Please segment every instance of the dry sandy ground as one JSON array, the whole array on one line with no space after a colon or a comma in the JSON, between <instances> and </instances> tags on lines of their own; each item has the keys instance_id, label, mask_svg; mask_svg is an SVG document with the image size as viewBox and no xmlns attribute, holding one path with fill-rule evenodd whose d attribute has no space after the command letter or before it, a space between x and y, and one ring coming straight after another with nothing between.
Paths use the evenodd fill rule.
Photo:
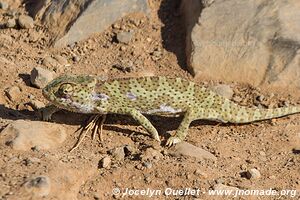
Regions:
<instances>
[{"instance_id":1,"label":"dry sandy ground","mask_svg":"<svg viewBox=\"0 0 300 200\"><path fill-rule=\"evenodd\" d=\"M54 115L53 123L58 123L67 129L67 140L55 149L46 150L16 151L5 143L5 138L0 136L0 199L38 199L42 197L33 197L24 184L33 177L41 175L52 178L50 194L43 199L109 199L122 197L112 194L113 188L128 189L145 189L149 188L163 191L167 188L178 189L191 188L200 189L201 194L188 196L172 195L168 196L163 194L152 197L154 199L217 199L216 195L208 197L207 192L219 183L243 189L273 189L279 192L285 189L300 191L300 114L277 119L243 125L221 124L199 120L192 124L186 141L204 149L216 156L217 161L201 160L192 157L172 156L168 154L169 149L153 141L141 127L132 120L125 116L109 115L104 128L104 140L101 144L88 136L77 150L71 153L67 152L77 140L78 134L73 133L89 116L62 111ZM0 130L4 129L6 125L18 119L24 119L32 121L40 121L37 115L28 103L32 98L47 103L41 94L41 90L30 85L29 75L32 68L38 66L55 71L57 75L65 73L106 75L110 77L133 77L149 75L161 75L181 77L192 80L194 79L187 73L184 58L184 29L180 21L180 15L178 11L179 0L155 0L150 2L151 12L149 19L141 15L131 15L121 20L101 34L97 35L86 41L61 49L54 49L47 47L50 39L45 29L37 23L34 29L0 29ZM233 100L246 106L274 107L298 103L296 99L284 93L280 94L238 83L225 83L232 87L234 92ZM180 122L180 118L165 118L149 116L161 134L164 141L174 132ZM113 160L109 167L102 169L98 162L107 155L108 151L128 144L131 152L122 160ZM45 66L42 61L48 56L57 56L65 57L70 65ZM131 30L135 33L129 44L123 44L116 41L116 33ZM13 86L19 86L21 93L15 101L8 100L5 90ZM281 196L241 196L235 199L292 199L291 195ZM245 177L247 170L257 168L262 177L255 179ZM143 195L136 196L123 196L123 199L146 199ZM193 80L201 84L209 86L220 84L216 82L201 82L201 80ZM7 20L6 11L0 10L0 22ZM24 8L14 8L19 12L24 13ZM114 66L126 66L123 69Z\"/></svg>"}]
</instances>

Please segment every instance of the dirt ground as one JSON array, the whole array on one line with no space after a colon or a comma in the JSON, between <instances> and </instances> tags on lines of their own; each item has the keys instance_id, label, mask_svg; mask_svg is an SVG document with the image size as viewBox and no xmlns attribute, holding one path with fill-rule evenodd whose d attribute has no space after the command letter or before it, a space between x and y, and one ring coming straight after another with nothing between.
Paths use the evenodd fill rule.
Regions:
<instances>
[{"instance_id":1,"label":"dirt ground","mask_svg":"<svg viewBox=\"0 0 300 200\"><path fill-rule=\"evenodd\" d=\"M216 156L217 161L198 160L191 157L174 157L168 154L169 149L163 145L166 139L174 133L180 122L180 118L148 117L162 135L163 141L161 145L152 140L142 128L131 119L125 116L109 115L104 128L104 141L100 143L88 136L77 150L71 153L67 151L77 142L78 134L73 132L89 117L82 114L76 114L65 111L61 111L53 116L53 123L59 123L67 129L67 139L59 148L47 150L17 151L10 148L0 134L0 199L41 199L30 195L24 188L24 183L31 177L42 175L52 177L62 175L67 184L62 185L58 182L51 182L51 195L42 199L79 199L83 200L94 199L144 199L148 196L138 195L113 195L113 189L118 188L124 191L128 188L134 190L150 188L163 191L167 188L178 189L192 188L201 190L201 195L182 196L178 195L157 195L151 199L216 199L221 197L207 195L207 192L219 183L245 190L250 189L266 190L271 188L277 191L288 190L296 190L300 193L300 115L293 115L277 119L243 125L223 124L199 120L193 123L189 130L187 142L204 149ZM151 13L148 18L142 15L134 14L121 19L103 33L94 36L86 41L65 48L55 49L48 47L50 36L40 23L36 22L34 29L0 28L0 131L13 121L20 119L32 121L40 120L36 112L28 103L33 98L48 104L40 90L30 84L30 72L33 67L39 66L55 71L57 76L65 73L105 75L109 77L135 77L153 75L160 75L185 78L209 87L223 82L194 80L186 70L184 46L185 34L180 17L178 0L150 0ZM237 83L225 83L232 87L234 92L233 100L242 105L270 108L300 103L299 99L284 93L278 93ZM113 161L109 168L101 168L98 163L110 150L127 144L136 152L121 161ZM42 62L46 56L57 56L65 57L70 65L46 66ZM129 44L123 44L116 41L116 33L131 30L135 33ZM278 195L276 196L240 196L235 199L292 199L291 195ZM18 86L22 92L15 101L11 101L4 91L13 86ZM245 176L246 171L253 168L258 169L261 174L260 178L250 179ZM6 11L0 9L0 23L3 24L9 17ZM18 13L25 13L25 9L8 1ZM149 148L159 154L153 156ZM35 158L39 162L26 162ZM257 100L260 96L264 97L262 101ZM149 156L148 160L143 158Z\"/></svg>"}]
</instances>

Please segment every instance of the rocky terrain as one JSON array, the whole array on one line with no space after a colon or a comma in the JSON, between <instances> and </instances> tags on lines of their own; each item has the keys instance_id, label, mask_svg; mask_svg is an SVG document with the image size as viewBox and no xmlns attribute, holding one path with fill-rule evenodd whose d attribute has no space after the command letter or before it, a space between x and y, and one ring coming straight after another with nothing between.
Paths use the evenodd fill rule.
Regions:
<instances>
[{"instance_id":1,"label":"rocky terrain","mask_svg":"<svg viewBox=\"0 0 300 200\"><path fill-rule=\"evenodd\" d=\"M273 44L275 55L282 56L284 62L274 59L274 73L270 72L263 79L254 68L249 69L257 79L244 79L242 75L247 73L247 68L240 67L240 77L236 74L226 79L221 68L210 70L204 69L209 51L219 56L215 61L222 62L222 53L225 48L209 48L190 54L189 44L195 35L190 38L186 12L182 2L178 0L153 0L145 1L148 7L119 17L99 33L93 33L88 37L76 42L54 44L58 37L69 33L63 32L56 33L51 25L44 22L41 14L32 15L33 1L24 1L0 0L0 169L0 200L29 199L144 199L148 197L155 199L233 199L233 195L221 196L209 194L211 190L245 191L256 190L273 191L275 195L238 195L237 199L298 199L300 190L300 114L243 125L225 124L200 120L192 123L186 141L171 148L164 147L165 140L175 132L182 118L170 118L154 116L147 116L158 130L163 141L161 144L154 141L144 129L127 116L109 115L104 126L104 141L92 140L90 133L76 151L69 152L78 139L79 133L77 129L84 125L90 116L82 114L63 111L56 113L50 122L44 122L40 119L39 110L49 103L41 95L41 89L52 79L63 74L90 74L118 78L162 75L172 77L181 77L198 83L209 88L241 105L250 107L271 108L300 104L297 75L297 48L296 42L299 38L292 36L297 27L288 33L281 30L281 34L291 40L283 40L281 36ZM203 9L203 24L210 24L206 21L214 10L221 12L218 3L225 7L237 2L232 1L201 1L200 9ZM254 66L255 62L246 63L247 56L243 57L231 68L227 68L239 54L232 54L222 66L228 71L237 66ZM280 18L289 21L286 13L294 1L282 8ZM260 44L250 48L257 48L269 58L269 48ZM262 42L274 35L263 29L259 42ZM263 12L268 14L280 4L272 3L270 8L265 5ZM295 87L277 87L286 80L295 83ZM209 30L197 27L193 34L198 30L200 35ZM197 56L192 61L200 61L201 66L191 63L191 55ZM198 48L203 47L203 38L193 40L199 42ZM257 21L263 20L262 14L252 17ZM260 56L251 51L251 61ZM96 10L88 9L83 17ZM149 190L158 191L150 195ZM209 63L211 67L219 65ZM263 72L266 68L267 64L262 67ZM221 76L214 76L217 71ZM290 15L294 17L292 8ZM254 5L253 10L260 6Z\"/></svg>"}]
</instances>

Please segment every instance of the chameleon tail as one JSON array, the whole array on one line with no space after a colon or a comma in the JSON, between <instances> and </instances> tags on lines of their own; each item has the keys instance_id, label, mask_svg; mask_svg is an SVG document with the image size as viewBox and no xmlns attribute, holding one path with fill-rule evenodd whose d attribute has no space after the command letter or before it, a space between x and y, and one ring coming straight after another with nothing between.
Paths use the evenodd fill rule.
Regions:
<instances>
[{"instance_id":1,"label":"chameleon tail","mask_svg":"<svg viewBox=\"0 0 300 200\"><path fill-rule=\"evenodd\" d=\"M300 107L298 106L286 107L271 109L266 109L250 108L239 106L237 106L237 108L232 110L235 112L235 115L227 116L229 118L228 122L239 123L246 123L255 121L259 121L268 119L281 117L292 114L299 113L300 113Z\"/></svg>"}]
</instances>

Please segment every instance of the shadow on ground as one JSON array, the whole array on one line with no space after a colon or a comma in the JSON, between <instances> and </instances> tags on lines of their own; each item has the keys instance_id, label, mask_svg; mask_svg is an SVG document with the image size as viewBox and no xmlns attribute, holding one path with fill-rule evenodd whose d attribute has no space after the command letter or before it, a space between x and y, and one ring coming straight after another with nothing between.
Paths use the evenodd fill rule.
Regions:
<instances>
[{"instance_id":1,"label":"shadow on ground","mask_svg":"<svg viewBox=\"0 0 300 200\"><path fill-rule=\"evenodd\" d=\"M176 131L182 120L182 116L180 117L170 117L151 115L146 115L146 116L159 132L161 136L163 136L166 138L170 137L170 131ZM69 112L70 111L61 110L54 114L50 122L59 124L76 125L80 125L85 126L87 123L91 115ZM129 116L125 115L113 114L108 114L107 118L104 124L104 130L108 130L117 132L121 132L128 135L132 134L131 130L114 126L115 125L128 125L139 126L139 124ZM15 120L23 120L38 121L42 121L37 111L21 110L21 111L8 108L1 104L0 105L0 118L4 119ZM191 126L211 125L213 126L220 125L218 122L203 120L196 120L192 122ZM223 126L228 126L228 124L220 124Z\"/></svg>"},{"instance_id":2,"label":"shadow on ground","mask_svg":"<svg viewBox=\"0 0 300 200\"><path fill-rule=\"evenodd\" d=\"M186 66L185 45L185 30L183 20L181 15L180 14L180 8L181 0L163 0L160 7L158 11L158 14L160 19L164 25L162 28L161 32L163 41L163 47L168 51L172 52L176 55L179 66L183 69L186 70Z\"/></svg>"}]
</instances>

